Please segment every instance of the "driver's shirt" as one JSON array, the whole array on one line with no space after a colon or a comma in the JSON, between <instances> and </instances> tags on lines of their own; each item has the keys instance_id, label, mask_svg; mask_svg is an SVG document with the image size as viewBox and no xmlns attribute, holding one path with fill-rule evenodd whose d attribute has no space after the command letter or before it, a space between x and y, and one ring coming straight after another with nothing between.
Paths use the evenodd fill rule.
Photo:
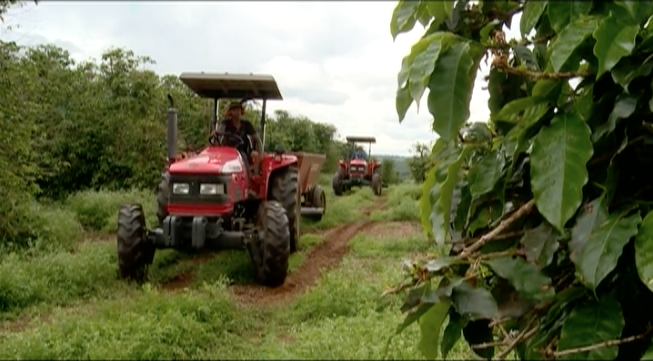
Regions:
<instances>
[{"instance_id":1,"label":"driver's shirt","mask_svg":"<svg viewBox=\"0 0 653 361\"><path fill-rule=\"evenodd\" d=\"M250 142L247 137L256 134L256 130L252 124L252 123L246 120L241 120L239 129L235 127L230 119L225 119L220 122L220 125L225 127L224 128L225 133L235 134L241 137L244 143L243 146L238 147L238 149L248 154L250 153Z\"/></svg>"}]
</instances>

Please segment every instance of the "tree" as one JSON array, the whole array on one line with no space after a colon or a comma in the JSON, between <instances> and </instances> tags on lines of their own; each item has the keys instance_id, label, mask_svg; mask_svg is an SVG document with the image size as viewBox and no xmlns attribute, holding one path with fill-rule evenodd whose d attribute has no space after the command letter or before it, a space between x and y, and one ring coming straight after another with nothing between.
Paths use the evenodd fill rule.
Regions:
<instances>
[{"instance_id":1,"label":"tree","mask_svg":"<svg viewBox=\"0 0 653 361\"><path fill-rule=\"evenodd\" d=\"M412 157L408 159L408 163L410 170L412 176L415 181L419 183L423 182L426 178L426 173L432 163L431 158L431 153L429 145L422 143L418 142L413 145L411 149Z\"/></svg>"},{"instance_id":2,"label":"tree","mask_svg":"<svg viewBox=\"0 0 653 361\"><path fill-rule=\"evenodd\" d=\"M395 8L391 22L392 38L422 23L426 32L402 61L395 107L401 122L413 102L418 102L428 87L428 111L434 116L433 127L439 137L433 148L434 162L425 179L420 204L423 225L438 246L447 248L450 255L414 263L408 270L408 281L394 291L409 289L404 307L408 315L399 330L418 320L421 331L420 350L429 358L445 357L462 335L481 358L503 358L514 349L521 359L569 358L588 359L651 359L653 285L653 215L650 211L653 198L648 172L653 165L652 124L653 35L649 20L653 12L652 1L406 1L401 0ZM464 125L468 118L473 86L481 59L492 55L492 65L488 78L490 122ZM519 26L522 39L506 41L502 26ZM521 12L520 24L511 21Z\"/></svg>"}]
</instances>

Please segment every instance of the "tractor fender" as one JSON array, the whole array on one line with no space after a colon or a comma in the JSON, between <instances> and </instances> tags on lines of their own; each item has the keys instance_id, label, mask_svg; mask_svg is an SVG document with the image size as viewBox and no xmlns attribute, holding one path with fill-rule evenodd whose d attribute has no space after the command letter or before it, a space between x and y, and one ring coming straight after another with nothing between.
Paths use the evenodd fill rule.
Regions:
<instances>
[{"instance_id":1,"label":"tractor fender","mask_svg":"<svg viewBox=\"0 0 653 361\"><path fill-rule=\"evenodd\" d=\"M264 157L263 161L263 174L264 184L262 185L261 194L263 195L267 195L269 181L271 176L275 171L286 168L291 165L298 165L298 160L296 156L287 154L283 154L280 161L279 160L275 160L274 156Z\"/></svg>"}]
</instances>

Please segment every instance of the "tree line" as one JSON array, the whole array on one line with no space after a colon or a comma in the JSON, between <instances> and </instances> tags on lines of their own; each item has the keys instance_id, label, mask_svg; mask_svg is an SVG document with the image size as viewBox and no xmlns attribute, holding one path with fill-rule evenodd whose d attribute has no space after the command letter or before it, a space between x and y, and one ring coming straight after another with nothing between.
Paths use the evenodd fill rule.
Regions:
<instances>
[{"instance_id":1,"label":"tree line","mask_svg":"<svg viewBox=\"0 0 653 361\"><path fill-rule=\"evenodd\" d=\"M0 42L0 136L4 140L0 145L0 191L4 201L0 206L0 238L9 239L25 235L26 229L21 222L21 204L34 198L63 199L73 192L89 189L153 189L165 164L167 93L174 98L179 117L179 150L200 149L207 144L212 109L211 100L198 97L174 75L159 75L147 68L155 63L148 56L140 56L127 49L113 48L104 52L98 61L76 62L67 50L51 45L22 47L14 43ZM322 123L282 110L267 115L266 151L281 145L287 150L327 154L324 172L332 172L343 153L344 144L334 140L338 132L333 124ZM261 113L249 106L246 118L257 124ZM220 109L219 117L225 113Z\"/></svg>"}]
</instances>

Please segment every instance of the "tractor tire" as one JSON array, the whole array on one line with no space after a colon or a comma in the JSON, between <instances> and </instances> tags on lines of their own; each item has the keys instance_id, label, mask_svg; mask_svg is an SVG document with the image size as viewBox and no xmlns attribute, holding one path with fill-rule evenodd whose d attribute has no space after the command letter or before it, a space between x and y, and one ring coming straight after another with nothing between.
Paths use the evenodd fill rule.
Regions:
<instances>
[{"instance_id":1,"label":"tractor tire","mask_svg":"<svg viewBox=\"0 0 653 361\"><path fill-rule=\"evenodd\" d=\"M290 254L290 238L287 215L285 210L279 202L275 201L267 201L260 205L257 217L257 226L260 237L252 242L247 244L247 248L255 268L255 278L258 283L270 287L276 287L282 285L285 281L288 271L288 261Z\"/></svg>"},{"instance_id":2,"label":"tractor tire","mask_svg":"<svg viewBox=\"0 0 653 361\"><path fill-rule=\"evenodd\" d=\"M382 178L380 174L376 172L375 172L372 176L371 184L373 192L376 196L380 196L382 192Z\"/></svg>"},{"instance_id":3,"label":"tractor tire","mask_svg":"<svg viewBox=\"0 0 653 361\"><path fill-rule=\"evenodd\" d=\"M320 185L316 184L307 192L306 197L310 200L312 207L317 208L323 208L323 212L318 215L313 215L306 217L312 220L317 222L321 220L326 211L326 198L324 190L322 189Z\"/></svg>"},{"instance_id":4,"label":"tractor tire","mask_svg":"<svg viewBox=\"0 0 653 361\"><path fill-rule=\"evenodd\" d=\"M140 283L146 280L148 267L152 263L155 252L155 247L149 243L146 237L146 227L144 213L141 205L137 204L129 204L120 206L118 217L117 242L118 267L120 279L133 280Z\"/></svg>"},{"instance_id":5,"label":"tractor tire","mask_svg":"<svg viewBox=\"0 0 653 361\"><path fill-rule=\"evenodd\" d=\"M167 172L163 172L161 178L161 182L159 183L156 200L157 200L157 210L156 214L158 219L158 226L162 228L164 219L169 215L166 210L166 206L168 205L170 193L170 174Z\"/></svg>"},{"instance_id":6,"label":"tractor tire","mask_svg":"<svg viewBox=\"0 0 653 361\"><path fill-rule=\"evenodd\" d=\"M341 169L338 169L333 176L332 185L334 193L337 196L341 196L343 193L343 182L344 176L342 173Z\"/></svg>"},{"instance_id":7,"label":"tractor tire","mask_svg":"<svg viewBox=\"0 0 653 361\"><path fill-rule=\"evenodd\" d=\"M271 175L271 179L269 187L269 195L268 199L278 201L286 211L289 225L290 239L290 250L291 254L297 252L300 237L299 232L299 224L301 217L301 196L299 188L299 181L297 167L292 165L287 168L277 171Z\"/></svg>"}]
</instances>

